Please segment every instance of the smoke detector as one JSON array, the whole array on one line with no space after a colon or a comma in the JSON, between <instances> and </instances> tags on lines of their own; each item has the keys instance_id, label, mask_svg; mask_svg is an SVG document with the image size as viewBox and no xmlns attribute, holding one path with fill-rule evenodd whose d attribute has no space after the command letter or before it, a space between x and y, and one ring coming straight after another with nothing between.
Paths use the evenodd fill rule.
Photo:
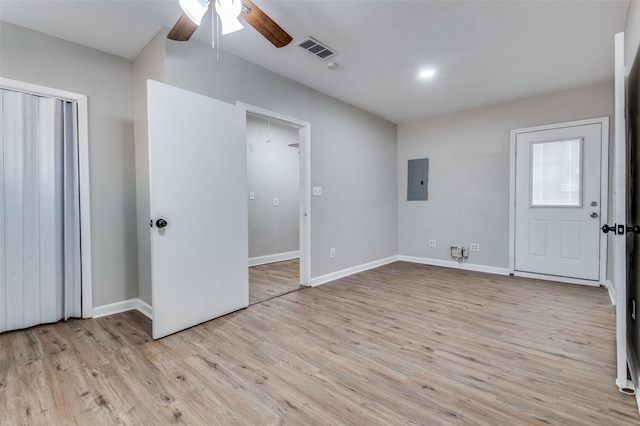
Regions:
<instances>
[{"instance_id":1,"label":"smoke detector","mask_svg":"<svg viewBox=\"0 0 640 426\"><path fill-rule=\"evenodd\" d=\"M326 45L309 36L300 41L296 43L296 45L308 51L316 56L322 60L326 60L337 55L337 52Z\"/></svg>"}]
</instances>

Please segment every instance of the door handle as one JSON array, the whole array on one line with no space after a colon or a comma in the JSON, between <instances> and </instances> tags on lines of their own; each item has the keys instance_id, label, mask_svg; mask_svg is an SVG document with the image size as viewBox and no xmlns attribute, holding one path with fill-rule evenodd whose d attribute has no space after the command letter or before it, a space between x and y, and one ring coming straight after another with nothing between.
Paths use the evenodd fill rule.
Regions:
<instances>
[{"instance_id":1,"label":"door handle","mask_svg":"<svg viewBox=\"0 0 640 426\"><path fill-rule=\"evenodd\" d=\"M167 226L168 224L166 220L161 218L156 221L156 226L159 228L163 228Z\"/></svg>"},{"instance_id":2,"label":"door handle","mask_svg":"<svg viewBox=\"0 0 640 426\"><path fill-rule=\"evenodd\" d=\"M596 212L592 212L590 216L592 218L596 218L598 217L598 213Z\"/></svg>"}]
</instances>

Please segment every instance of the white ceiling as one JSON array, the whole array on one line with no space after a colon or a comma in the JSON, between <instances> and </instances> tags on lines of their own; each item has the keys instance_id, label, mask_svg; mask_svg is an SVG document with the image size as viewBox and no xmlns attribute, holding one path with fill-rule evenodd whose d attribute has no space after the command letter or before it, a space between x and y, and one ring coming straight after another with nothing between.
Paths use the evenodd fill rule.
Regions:
<instances>
[{"instance_id":1,"label":"white ceiling","mask_svg":"<svg viewBox=\"0 0 640 426\"><path fill-rule=\"evenodd\" d=\"M222 37L223 49L306 85L398 123L416 120L609 80L613 80L613 34L624 30L629 0L510 0L383 1L361 0L252 0L294 37L294 43L278 50L247 25L245 30ZM5 21L130 59L134 58L163 26L171 27L181 13L177 0L144 0L130 1L108 0L19 0L0 0L0 20ZM339 64L335 70L326 70L324 62L293 44L309 34L339 52L332 60ZM209 17L193 38L207 43L211 42L211 26ZM417 73L424 67L437 68L437 75L429 81L418 79Z\"/></svg>"}]
</instances>

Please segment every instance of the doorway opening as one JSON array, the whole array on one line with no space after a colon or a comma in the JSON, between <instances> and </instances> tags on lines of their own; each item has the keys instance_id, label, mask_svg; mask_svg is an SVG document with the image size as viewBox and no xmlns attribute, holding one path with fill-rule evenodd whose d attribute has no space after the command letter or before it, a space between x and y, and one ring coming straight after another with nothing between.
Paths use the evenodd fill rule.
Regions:
<instances>
[{"instance_id":1,"label":"doorway opening","mask_svg":"<svg viewBox=\"0 0 640 426\"><path fill-rule=\"evenodd\" d=\"M246 104L238 103L247 112L247 138L248 224L249 305L293 292L310 283L310 123Z\"/></svg>"}]
</instances>

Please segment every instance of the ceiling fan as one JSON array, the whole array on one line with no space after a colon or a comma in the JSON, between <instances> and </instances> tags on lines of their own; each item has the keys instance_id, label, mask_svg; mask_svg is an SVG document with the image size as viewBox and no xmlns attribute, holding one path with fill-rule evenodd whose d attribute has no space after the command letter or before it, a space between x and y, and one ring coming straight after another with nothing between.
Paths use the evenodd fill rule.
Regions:
<instances>
[{"instance_id":1,"label":"ceiling fan","mask_svg":"<svg viewBox=\"0 0 640 426\"><path fill-rule=\"evenodd\" d=\"M284 47L292 41L292 37L250 0L180 0L180 4L185 12L178 20L167 36L170 40L185 41L189 40L198 27L203 16L214 7L222 22L223 34L243 28L237 18L239 16L263 36L277 48Z\"/></svg>"}]
</instances>

